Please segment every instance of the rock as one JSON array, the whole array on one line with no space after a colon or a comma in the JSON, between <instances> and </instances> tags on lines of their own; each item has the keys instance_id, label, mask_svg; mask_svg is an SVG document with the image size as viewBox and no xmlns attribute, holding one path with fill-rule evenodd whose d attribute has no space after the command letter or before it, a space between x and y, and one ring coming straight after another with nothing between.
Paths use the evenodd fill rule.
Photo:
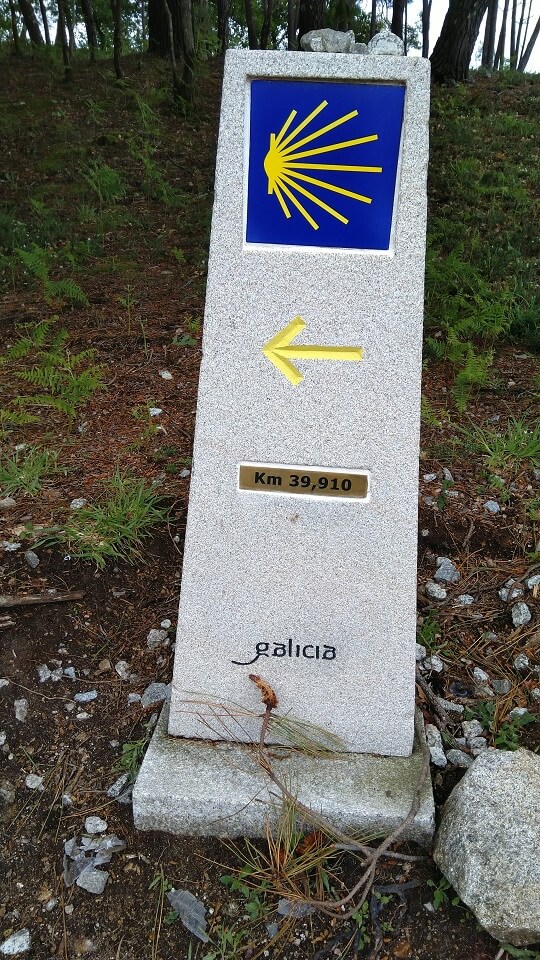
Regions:
<instances>
[{"instance_id":1,"label":"rock","mask_svg":"<svg viewBox=\"0 0 540 960\"><path fill-rule=\"evenodd\" d=\"M448 483L454 483L454 478L450 470L446 467L444 467L443 470L443 479Z\"/></svg>"},{"instance_id":2,"label":"rock","mask_svg":"<svg viewBox=\"0 0 540 960\"><path fill-rule=\"evenodd\" d=\"M437 474L435 473L428 473L423 475L423 480L426 482L432 482L436 480L437 478Z\"/></svg>"},{"instance_id":3,"label":"rock","mask_svg":"<svg viewBox=\"0 0 540 960\"><path fill-rule=\"evenodd\" d=\"M540 586L540 574L536 574L526 579L525 583L528 589L533 590L535 586Z\"/></svg>"},{"instance_id":4,"label":"rock","mask_svg":"<svg viewBox=\"0 0 540 960\"><path fill-rule=\"evenodd\" d=\"M1 545L5 552L15 552L21 548L21 544L16 542L10 541L2 541Z\"/></svg>"},{"instance_id":5,"label":"rock","mask_svg":"<svg viewBox=\"0 0 540 960\"><path fill-rule=\"evenodd\" d=\"M137 693L132 692L128 694L127 700L128 706L136 704L141 702L141 695Z\"/></svg>"},{"instance_id":6,"label":"rock","mask_svg":"<svg viewBox=\"0 0 540 960\"><path fill-rule=\"evenodd\" d=\"M441 673L444 669L444 663L435 653L424 660L424 666L428 669L436 673Z\"/></svg>"},{"instance_id":7,"label":"rock","mask_svg":"<svg viewBox=\"0 0 540 960\"><path fill-rule=\"evenodd\" d=\"M78 886L93 894L98 895L102 894L109 878L109 874L105 871L103 871L90 867L82 872L75 881Z\"/></svg>"},{"instance_id":8,"label":"rock","mask_svg":"<svg viewBox=\"0 0 540 960\"><path fill-rule=\"evenodd\" d=\"M87 498L76 498L71 501L70 506L70 510L79 510L83 508L87 505Z\"/></svg>"},{"instance_id":9,"label":"rock","mask_svg":"<svg viewBox=\"0 0 540 960\"><path fill-rule=\"evenodd\" d=\"M13 934L5 940L0 946L0 954L4 956L17 956L30 950L31 942L30 931L26 928L23 929Z\"/></svg>"},{"instance_id":10,"label":"rock","mask_svg":"<svg viewBox=\"0 0 540 960\"><path fill-rule=\"evenodd\" d=\"M162 408L156 407L152 407L150 408L149 409L149 413L151 417L156 417L160 416L163 412Z\"/></svg>"},{"instance_id":11,"label":"rock","mask_svg":"<svg viewBox=\"0 0 540 960\"><path fill-rule=\"evenodd\" d=\"M15 802L16 796L16 792L12 783L5 778L0 778L0 805L8 806Z\"/></svg>"},{"instance_id":12,"label":"rock","mask_svg":"<svg viewBox=\"0 0 540 960\"><path fill-rule=\"evenodd\" d=\"M512 607L511 614L513 625L517 628L525 625L530 622L532 615L530 610L526 603L522 602L518 602Z\"/></svg>"},{"instance_id":13,"label":"rock","mask_svg":"<svg viewBox=\"0 0 540 960\"><path fill-rule=\"evenodd\" d=\"M416 643L416 662L422 661L427 655L427 651L424 645Z\"/></svg>"},{"instance_id":14,"label":"rock","mask_svg":"<svg viewBox=\"0 0 540 960\"><path fill-rule=\"evenodd\" d=\"M393 55L402 56L404 53L404 45L402 40L387 29L383 29L369 41L367 48L367 53L371 55Z\"/></svg>"},{"instance_id":15,"label":"rock","mask_svg":"<svg viewBox=\"0 0 540 960\"><path fill-rule=\"evenodd\" d=\"M523 588L513 579L509 579L502 588L499 589L498 594L500 599L505 602L511 602L517 599L523 595Z\"/></svg>"},{"instance_id":16,"label":"rock","mask_svg":"<svg viewBox=\"0 0 540 960\"><path fill-rule=\"evenodd\" d=\"M473 671L473 678L477 684L484 684L490 682L490 677L485 671L478 667L475 667Z\"/></svg>"},{"instance_id":17,"label":"rock","mask_svg":"<svg viewBox=\"0 0 540 960\"><path fill-rule=\"evenodd\" d=\"M446 599L447 595L447 591L442 587L438 584L433 581L428 581L425 586L425 591L427 595L433 599L440 600Z\"/></svg>"},{"instance_id":18,"label":"rock","mask_svg":"<svg viewBox=\"0 0 540 960\"><path fill-rule=\"evenodd\" d=\"M179 478L185 478L189 477L191 473L190 469L186 468L183 468L180 472L179 476L181 477Z\"/></svg>"},{"instance_id":19,"label":"rock","mask_svg":"<svg viewBox=\"0 0 540 960\"><path fill-rule=\"evenodd\" d=\"M441 735L437 727L432 724L426 724L425 729L426 739L429 749L432 763L438 767L443 768L447 766L447 760L444 752Z\"/></svg>"},{"instance_id":20,"label":"rock","mask_svg":"<svg viewBox=\"0 0 540 960\"><path fill-rule=\"evenodd\" d=\"M88 816L85 820L85 830L88 834L93 835L104 833L107 829L108 825L105 820L97 816Z\"/></svg>"},{"instance_id":21,"label":"rock","mask_svg":"<svg viewBox=\"0 0 540 960\"><path fill-rule=\"evenodd\" d=\"M368 51L367 44L359 42L353 44L351 52L352 54L356 54L365 55Z\"/></svg>"},{"instance_id":22,"label":"rock","mask_svg":"<svg viewBox=\"0 0 540 960\"><path fill-rule=\"evenodd\" d=\"M502 679L495 679L491 681L491 684L495 693L502 696L507 694L511 691L512 687L512 682L508 679L504 678Z\"/></svg>"},{"instance_id":23,"label":"rock","mask_svg":"<svg viewBox=\"0 0 540 960\"><path fill-rule=\"evenodd\" d=\"M6 678L0 678L0 689L2 689L8 686L10 681Z\"/></svg>"},{"instance_id":24,"label":"rock","mask_svg":"<svg viewBox=\"0 0 540 960\"><path fill-rule=\"evenodd\" d=\"M312 52L341 53L351 53L355 40L354 31L343 32L334 30L327 28L309 31L301 37L300 44L302 50Z\"/></svg>"},{"instance_id":25,"label":"rock","mask_svg":"<svg viewBox=\"0 0 540 960\"><path fill-rule=\"evenodd\" d=\"M90 714L84 711L80 711L76 716L76 719L80 721L84 721L90 717Z\"/></svg>"},{"instance_id":26,"label":"rock","mask_svg":"<svg viewBox=\"0 0 540 960\"><path fill-rule=\"evenodd\" d=\"M63 670L63 674L67 677L73 681L75 681L76 677L76 673L75 668L74 666L68 666Z\"/></svg>"},{"instance_id":27,"label":"rock","mask_svg":"<svg viewBox=\"0 0 540 960\"><path fill-rule=\"evenodd\" d=\"M160 377L164 380L168 381L172 381L173 377L169 370L160 370L159 373Z\"/></svg>"},{"instance_id":28,"label":"rock","mask_svg":"<svg viewBox=\"0 0 540 960\"><path fill-rule=\"evenodd\" d=\"M51 678L51 672L46 664L41 664L43 665L38 666L37 671L39 682L43 683L47 681Z\"/></svg>"},{"instance_id":29,"label":"rock","mask_svg":"<svg viewBox=\"0 0 540 960\"><path fill-rule=\"evenodd\" d=\"M527 750L507 751L489 749L474 761L443 807L440 827L435 840L434 859L461 899L474 913L478 921L495 939L519 946L536 943L540 938L540 898L538 894L538 879L540 875L540 805L531 799L540 795L540 757Z\"/></svg>"},{"instance_id":30,"label":"rock","mask_svg":"<svg viewBox=\"0 0 540 960\"><path fill-rule=\"evenodd\" d=\"M510 711L509 716L511 718L526 716L529 712L526 707L515 707Z\"/></svg>"},{"instance_id":31,"label":"rock","mask_svg":"<svg viewBox=\"0 0 540 960\"><path fill-rule=\"evenodd\" d=\"M483 726L478 720L474 719L469 721L463 721L462 728L463 734L468 741L472 738L480 736L483 732Z\"/></svg>"},{"instance_id":32,"label":"rock","mask_svg":"<svg viewBox=\"0 0 540 960\"><path fill-rule=\"evenodd\" d=\"M128 663L124 660L119 660L115 665L115 670L118 675L122 681L128 682L130 678L130 671Z\"/></svg>"},{"instance_id":33,"label":"rock","mask_svg":"<svg viewBox=\"0 0 540 960\"><path fill-rule=\"evenodd\" d=\"M125 773L118 778L115 782L107 791L108 796L113 799L117 799L120 795L129 785L129 774Z\"/></svg>"},{"instance_id":34,"label":"rock","mask_svg":"<svg viewBox=\"0 0 540 960\"><path fill-rule=\"evenodd\" d=\"M530 663L528 656L523 653L519 653L515 658L513 662L514 669L519 672L524 672L529 669Z\"/></svg>"},{"instance_id":35,"label":"rock","mask_svg":"<svg viewBox=\"0 0 540 960\"><path fill-rule=\"evenodd\" d=\"M154 649L168 639L168 635L167 630L163 629L151 629L147 636L147 647L150 649Z\"/></svg>"},{"instance_id":36,"label":"rock","mask_svg":"<svg viewBox=\"0 0 540 960\"><path fill-rule=\"evenodd\" d=\"M16 506L16 501L12 497L8 496L7 497L0 499L0 510L7 510L11 509Z\"/></svg>"},{"instance_id":37,"label":"rock","mask_svg":"<svg viewBox=\"0 0 540 960\"><path fill-rule=\"evenodd\" d=\"M540 700L540 687L536 687L530 690L530 696L532 700L536 702Z\"/></svg>"},{"instance_id":38,"label":"rock","mask_svg":"<svg viewBox=\"0 0 540 960\"><path fill-rule=\"evenodd\" d=\"M44 791L43 781L43 777L35 774L28 774L25 779L25 783L28 788L32 790Z\"/></svg>"},{"instance_id":39,"label":"rock","mask_svg":"<svg viewBox=\"0 0 540 960\"><path fill-rule=\"evenodd\" d=\"M77 703L85 703L90 702L96 699L98 695L97 690L89 690L91 691L86 691L75 694L73 698Z\"/></svg>"},{"instance_id":40,"label":"rock","mask_svg":"<svg viewBox=\"0 0 540 960\"><path fill-rule=\"evenodd\" d=\"M489 499L484 504L484 510L489 513L494 515L499 513L501 508L499 504L495 500Z\"/></svg>"},{"instance_id":41,"label":"rock","mask_svg":"<svg viewBox=\"0 0 540 960\"><path fill-rule=\"evenodd\" d=\"M462 606L469 606L475 603L475 599L472 595L464 594L457 597L457 603Z\"/></svg>"},{"instance_id":42,"label":"rock","mask_svg":"<svg viewBox=\"0 0 540 960\"><path fill-rule=\"evenodd\" d=\"M144 691L141 698L141 702L144 708L150 707L170 698L171 685L158 682L153 682Z\"/></svg>"},{"instance_id":43,"label":"rock","mask_svg":"<svg viewBox=\"0 0 540 960\"><path fill-rule=\"evenodd\" d=\"M33 569L37 568L39 566L40 560L36 553L29 549L25 551L24 556L25 560L29 566Z\"/></svg>"},{"instance_id":44,"label":"rock","mask_svg":"<svg viewBox=\"0 0 540 960\"><path fill-rule=\"evenodd\" d=\"M27 718L29 706L27 700L23 698L14 701L14 705L15 715L16 719L20 722L24 722Z\"/></svg>"},{"instance_id":45,"label":"rock","mask_svg":"<svg viewBox=\"0 0 540 960\"><path fill-rule=\"evenodd\" d=\"M436 696L435 699L437 703L444 711L452 713L461 714L464 712L464 706L460 704L457 704L441 697Z\"/></svg>"},{"instance_id":46,"label":"rock","mask_svg":"<svg viewBox=\"0 0 540 960\"><path fill-rule=\"evenodd\" d=\"M468 768L473 762L473 758L459 749L450 749L446 755L448 762L460 768Z\"/></svg>"},{"instance_id":47,"label":"rock","mask_svg":"<svg viewBox=\"0 0 540 960\"><path fill-rule=\"evenodd\" d=\"M437 568L433 578L437 581L452 583L457 583L459 580L461 575L451 560L445 557L439 557L436 562Z\"/></svg>"},{"instance_id":48,"label":"rock","mask_svg":"<svg viewBox=\"0 0 540 960\"><path fill-rule=\"evenodd\" d=\"M469 748L470 748L475 756L479 753L487 749L487 741L485 737L480 736L477 736L469 738L468 743Z\"/></svg>"}]
</instances>

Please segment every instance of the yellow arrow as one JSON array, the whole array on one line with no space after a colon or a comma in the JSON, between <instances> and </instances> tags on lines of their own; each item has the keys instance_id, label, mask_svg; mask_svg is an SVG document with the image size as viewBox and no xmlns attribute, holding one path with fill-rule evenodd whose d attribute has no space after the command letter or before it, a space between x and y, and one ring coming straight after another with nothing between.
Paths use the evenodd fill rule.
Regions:
<instances>
[{"instance_id":1,"label":"yellow arrow","mask_svg":"<svg viewBox=\"0 0 540 960\"><path fill-rule=\"evenodd\" d=\"M293 339L306 327L306 322L298 315L263 346L262 352L295 387L305 378L290 360L313 360L359 361L363 359L364 352L362 348L354 347L342 347L307 345L290 345Z\"/></svg>"}]
</instances>

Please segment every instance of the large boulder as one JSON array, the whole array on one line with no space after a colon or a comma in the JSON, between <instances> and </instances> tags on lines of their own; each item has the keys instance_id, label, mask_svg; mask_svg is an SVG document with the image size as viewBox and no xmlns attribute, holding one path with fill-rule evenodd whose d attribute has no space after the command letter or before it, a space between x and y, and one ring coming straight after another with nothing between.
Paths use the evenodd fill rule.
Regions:
<instances>
[{"instance_id":1,"label":"large boulder","mask_svg":"<svg viewBox=\"0 0 540 960\"><path fill-rule=\"evenodd\" d=\"M345 53L351 53L355 44L355 36L353 31L344 32L332 30L328 28L313 30L305 34L301 38L300 43L302 50L312 52Z\"/></svg>"},{"instance_id":2,"label":"large boulder","mask_svg":"<svg viewBox=\"0 0 540 960\"><path fill-rule=\"evenodd\" d=\"M518 946L540 942L540 757L524 748L514 752L489 749L483 752L472 764L461 781L452 792L443 809L441 823L435 840L434 859L461 899L474 913L481 925L496 939Z\"/></svg>"}]
</instances>

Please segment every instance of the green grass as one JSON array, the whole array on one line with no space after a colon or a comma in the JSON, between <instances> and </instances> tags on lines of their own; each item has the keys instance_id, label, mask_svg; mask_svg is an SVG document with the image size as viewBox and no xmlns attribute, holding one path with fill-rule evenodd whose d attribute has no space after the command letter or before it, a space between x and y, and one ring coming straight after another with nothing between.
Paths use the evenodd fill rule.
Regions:
<instances>
[{"instance_id":1,"label":"green grass","mask_svg":"<svg viewBox=\"0 0 540 960\"><path fill-rule=\"evenodd\" d=\"M134 561L144 561L144 555L141 549L144 540L158 526L167 522L169 509L154 485L148 486L144 480L126 476L117 470L109 483L109 496L101 503L82 508L63 526L53 530L40 541L40 545L62 544L72 557L93 562L100 568L104 567L107 559Z\"/></svg>"},{"instance_id":2,"label":"green grass","mask_svg":"<svg viewBox=\"0 0 540 960\"><path fill-rule=\"evenodd\" d=\"M534 467L538 467L540 463L540 420L530 424L525 421L510 418L504 432L489 428L474 427L462 429L465 445L471 452L477 452L481 454L489 470L494 472L517 468L524 462L528 462Z\"/></svg>"},{"instance_id":3,"label":"green grass","mask_svg":"<svg viewBox=\"0 0 540 960\"><path fill-rule=\"evenodd\" d=\"M0 489L4 496L20 494L35 495L41 490L44 482L58 472L56 452L44 449L30 448L24 451L17 452L11 457L0 458Z\"/></svg>"}]
</instances>

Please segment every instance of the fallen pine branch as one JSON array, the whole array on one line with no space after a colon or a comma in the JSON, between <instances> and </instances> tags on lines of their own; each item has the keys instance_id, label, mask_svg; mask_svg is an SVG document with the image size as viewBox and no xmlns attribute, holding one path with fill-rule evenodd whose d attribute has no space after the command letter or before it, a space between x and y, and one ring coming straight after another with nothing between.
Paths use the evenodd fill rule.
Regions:
<instances>
[{"instance_id":1,"label":"fallen pine branch","mask_svg":"<svg viewBox=\"0 0 540 960\"><path fill-rule=\"evenodd\" d=\"M86 591L75 591L66 593L48 592L44 594L20 596L6 595L0 595L0 608L10 608L20 606L42 604L48 604L60 602L67 602L73 600L81 600L85 595Z\"/></svg>"}]
</instances>

